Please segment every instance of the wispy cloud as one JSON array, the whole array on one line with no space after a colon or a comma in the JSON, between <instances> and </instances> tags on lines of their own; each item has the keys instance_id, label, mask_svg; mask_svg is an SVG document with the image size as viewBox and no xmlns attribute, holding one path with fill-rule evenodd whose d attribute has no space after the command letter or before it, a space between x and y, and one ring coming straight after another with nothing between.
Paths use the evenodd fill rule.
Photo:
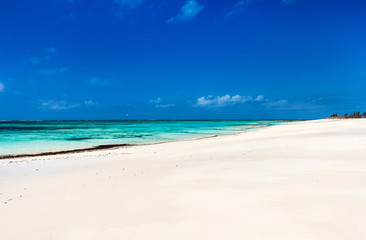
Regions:
<instances>
[{"instance_id":1,"label":"wispy cloud","mask_svg":"<svg viewBox=\"0 0 366 240\"><path fill-rule=\"evenodd\" d=\"M43 62L49 58L40 57L30 56L26 56L23 62L25 64L32 64L36 65L42 62Z\"/></svg>"},{"instance_id":2,"label":"wispy cloud","mask_svg":"<svg viewBox=\"0 0 366 240\"><path fill-rule=\"evenodd\" d=\"M196 15L204 9L204 6L194 0L189 0L185 2L185 3L182 7L179 14L178 15L167 20L167 23L174 23L187 22L193 20Z\"/></svg>"},{"instance_id":3,"label":"wispy cloud","mask_svg":"<svg viewBox=\"0 0 366 240\"><path fill-rule=\"evenodd\" d=\"M155 99L149 101L150 103L154 103L157 104L161 102L161 98L159 97Z\"/></svg>"},{"instance_id":4,"label":"wispy cloud","mask_svg":"<svg viewBox=\"0 0 366 240\"><path fill-rule=\"evenodd\" d=\"M235 95L233 96L228 95L220 96L216 96L210 95L206 97L201 97L197 99L197 102L193 105L196 107L223 107L240 103L261 101L265 98L261 95L257 96L258 97L246 96Z\"/></svg>"},{"instance_id":5,"label":"wispy cloud","mask_svg":"<svg viewBox=\"0 0 366 240\"><path fill-rule=\"evenodd\" d=\"M48 48L44 48L43 50L46 55L52 55L57 53L56 49L53 47L46 47Z\"/></svg>"},{"instance_id":6,"label":"wispy cloud","mask_svg":"<svg viewBox=\"0 0 366 240\"><path fill-rule=\"evenodd\" d=\"M41 103L41 108L48 110L62 110L74 108L80 106L80 104L76 103L69 103L65 101L51 100L42 100Z\"/></svg>"},{"instance_id":7,"label":"wispy cloud","mask_svg":"<svg viewBox=\"0 0 366 240\"><path fill-rule=\"evenodd\" d=\"M92 106L97 104L97 102L90 100L85 100L84 103L86 106Z\"/></svg>"},{"instance_id":8,"label":"wispy cloud","mask_svg":"<svg viewBox=\"0 0 366 240\"><path fill-rule=\"evenodd\" d=\"M287 99L275 100L265 100L261 105L269 109L280 110L296 110L294 111L301 110L311 111L318 110L322 110L324 107L321 102L320 98L316 99L312 99L310 98L304 101L294 101L296 102L285 100Z\"/></svg>"},{"instance_id":9,"label":"wispy cloud","mask_svg":"<svg viewBox=\"0 0 366 240\"><path fill-rule=\"evenodd\" d=\"M4 84L1 82L0 83L0 92L3 92L5 88Z\"/></svg>"},{"instance_id":10,"label":"wispy cloud","mask_svg":"<svg viewBox=\"0 0 366 240\"><path fill-rule=\"evenodd\" d=\"M289 103L288 100L281 99L283 100L269 100L263 103L262 105L268 108L282 108L286 106L288 106Z\"/></svg>"},{"instance_id":11,"label":"wispy cloud","mask_svg":"<svg viewBox=\"0 0 366 240\"><path fill-rule=\"evenodd\" d=\"M149 101L150 103L154 103L156 108L168 108L176 106L174 105L176 104L170 103L165 104L161 103L162 101L163 100L159 97L155 99Z\"/></svg>"},{"instance_id":12,"label":"wispy cloud","mask_svg":"<svg viewBox=\"0 0 366 240\"><path fill-rule=\"evenodd\" d=\"M168 108L173 107L176 105L174 104L158 104L154 106L157 108Z\"/></svg>"},{"instance_id":13,"label":"wispy cloud","mask_svg":"<svg viewBox=\"0 0 366 240\"><path fill-rule=\"evenodd\" d=\"M239 0L239 2L238 0L232 8L231 8L229 12L227 12L226 17L229 17L241 12L248 7L248 5L252 3L255 0Z\"/></svg>"},{"instance_id":14,"label":"wispy cloud","mask_svg":"<svg viewBox=\"0 0 366 240\"><path fill-rule=\"evenodd\" d=\"M89 84L94 85L104 86L109 84L110 82L108 80L97 78L99 77L91 77L89 81Z\"/></svg>"},{"instance_id":15,"label":"wispy cloud","mask_svg":"<svg viewBox=\"0 0 366 240\"><path fill-rule=\"evenodd\" d=\"M131 9L135 8L141 5L143 1L144 0L113 0L113 2L121 7L127 7Z\"/></svg>"},{"instance_id":16,"label":"wispy cloud","mask_svg":"<svg viewBox=\"0 0 366 240\"><path fill-rule=\"evenodd\" d=\"M253 100L256 101L260 101L264 100L264 96L263 95L259 95Z\"/></svg>"},{"instance_id":17,"label":"wispy cloud","mask_svg":"<svg viewBox=\"0 0 366 240\"><path fill-rule=\"evenodd\" d=\"M53 47L43 48L43 55L41 56L25 56L24 60L23 61L24 64L31 64L35 65L50 61L51 60L53 55L57 53L56 49Z\"/></svg>"},{"instance_id":18,"label":"wispy cloud","mask_svg":"<svg viewBox=\"0 0 366 240\"><path fill-rule=\"evenodd\" d=\"M61 74L67 71L67 68L53 68L51 69L43 69L39 70L39 73L43 75L52 75Z\"/></svg>"}]
</instances>

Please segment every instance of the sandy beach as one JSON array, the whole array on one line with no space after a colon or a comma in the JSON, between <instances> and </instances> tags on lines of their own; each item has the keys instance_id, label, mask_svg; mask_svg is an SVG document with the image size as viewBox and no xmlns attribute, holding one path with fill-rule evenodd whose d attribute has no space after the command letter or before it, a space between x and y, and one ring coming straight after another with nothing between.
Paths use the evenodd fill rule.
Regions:
<instances>
[{"instance_id":1,"label":"sandy beach","mask_svg":"<svg viewBox=\"0 0 366 240\"><path fill-rule=\"evenodd\" d=\"M0 240L56 240L149 239L169 240L204 239L289 240L302 239L307 240L366 239L366 119L349 120L322 120L295 122L249 131L244 133L201 139L61 155L0 160Z\"/></svg>"}]
</instances>

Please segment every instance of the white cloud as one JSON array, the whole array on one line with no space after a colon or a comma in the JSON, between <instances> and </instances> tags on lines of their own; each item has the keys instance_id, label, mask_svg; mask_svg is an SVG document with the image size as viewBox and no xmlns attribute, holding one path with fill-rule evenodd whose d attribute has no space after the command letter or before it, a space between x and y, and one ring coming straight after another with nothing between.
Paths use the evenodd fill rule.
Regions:
<instances>
[{"instance_id":1,"label":"white cloud","mask_svg":"<svg viewBox=\"0 0 366 240\"><path fill-rule=\"evenodd\" d=\"M161 98L159 97L157 98L149 101L152 103L156 103L157 104L161 102Z\"/></svg>"},{"instance_id":2,"label":"white cloud","mask_svg":"<svg viewBox=\"0 0 366 240\"><path fill-rule=\"evenodd\" d=\"M69 103L65 101L49 100L44 100L46 101L41 101L41 106L43 109L54 110L63 110L77 107L81 104L73 103Z\"/></svg>"},{"instance_id":3,"label":"white cloud","mask_svg":"<svg viewBox=\"0 0 366 240\"><path fill-rule=\"evenodd\" d=\"M177 23L190 21L200 12L204 9L204 6L194 0L189 0L185 2L185 3L182 7L179 14L175 17L173 17L167 20L167 23Z\"/></svg>"},{"instance_id":4,"label":"white cloud","mask_svg":"<svg viewBox=\"0 0 366 240\"><path fill-rule=\"evenodd\" d=\"M40 106L42 109L49 110L63 110L70 109L78 107L87 106L85 107L93 106L98 104L98 102L91 100L86 100L82 103L68 102L64 100L58 100L53 99L49 100L41 100L40 102Z\"/></svg>"},{"instance_id":5,"label":"white cloud","mask_svg":"<svg viewBox=\"0 0 366 240\"><path fill-rule=\"evenodd\" d=\"M173 107L176 105L171 103L166 104L162 104L162 102L161 104L162 100L159 96L158 98L151 100L148 102L155 104L155 107L158 108L166 108Z\"/></svg>"},{"instance_id":6,"label":"white cloud","mask_svg":"<svg viewBox=\"0 0 366 240\"><path fill-rule=\"evenodd\" d=\"M261 95L260 95L255 98L251 96L242 96L238 95L230 96L231 95L217 96L210 95L206 97L202 97L198 98L196 104L193 106L198 107L222 107L239 103L253 102L257 101L261 101L265 98Z\"/></svg>"},{"instance_id":7,"label":"white cloud","mask_svg":"<svg viewBox=\"0 0 366 240\"><path fill-rule=\"evenodd\" d=\"M265 98L264 97L263 95L260 95L258 96L253 100L257 101L261 101Z\"/></svg>"},{"instance_id":8,"label":"white cloud","mask_svg":"<svg viewBox=\"0 0 366 240\"><path fill-rule=\"evenodd\" d=\"M97 102L90 100L85 100L84 103L86 106L90 106L98 104L97 103Z\"/></svg>"},{"instance_id":9,"label":"white cloud","mask_svg":"<svg viewBox=\"0 0 366 240\"><path fill-rule=\"evenodd\" d=\"M1 82L0 83L0 92L3 92L5 88L4 84Z\"/></svg>"},{"instance_id":10,"label":"white cloud","mask_svg":"<svg viewBox=\"0 0 366 240\"><path fill-rule=\"evenodd\" d=\"M39 70L39 73L43 75L50 75L61 74L67 71L67 68L54 68L52 69L43 69Z\"/></svg>"},{"instance_id":11,"label":"white cloud","mask_svg":"<svg viewBox=\"0 0 366 240\"><path fill-rule=\"evenodd\" d=\"M135 8L142 4L143 0L113 0L114 3L122 7L129 7L131 9Z\"/></svg>"}]
</instances>

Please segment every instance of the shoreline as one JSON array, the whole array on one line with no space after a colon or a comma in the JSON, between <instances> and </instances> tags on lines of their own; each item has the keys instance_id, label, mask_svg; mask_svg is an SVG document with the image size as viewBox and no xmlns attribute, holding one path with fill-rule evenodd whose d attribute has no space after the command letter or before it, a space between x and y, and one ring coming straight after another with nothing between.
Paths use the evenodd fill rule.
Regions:
<instances>
[{"instance_id":1,"label":"shoreline","mask_svg":"<svg viewBox=\"0 0 366 240\"><path fill-rule=\"evenodd\" d=\"M268 126L249 129L232 133L210 135L202 137L188 139L184 139L165 141L149 143L131 144L114 144L98 145L94 147L67 150L48 152L34 153L26 154L22 154L0 155L0 161L9 159L27 158L58 155L71 154L87 152L91 152L103 150L108 150L128 147L137 146L141 146L161 144L173 142L189 141L193 141L210 138L241 134L250 131L266 128L278 125L286 124L294 122L310 121L308 120L292 120L294 121L282 122L280 124L272 125L268 125Z\"/></svg>"},{"instance_id":2,"label":"shoreline","mask_svg":"<svg viewBox=\"0 0 366 240\"><path fill-rule=\"evenodd\" d=\"M112 144L110 145L100 145L90 148L76 149L72 150L68 150L52 152L46 152L31 154L8 155L0 155L0 160L14 159L21 158L28 158L35 157L50 156L59 155L70 154L87 152L91 152L95 151L112 149L126 147L135 146L137 145L131 144Z\"/></svg>"}]
</instances>

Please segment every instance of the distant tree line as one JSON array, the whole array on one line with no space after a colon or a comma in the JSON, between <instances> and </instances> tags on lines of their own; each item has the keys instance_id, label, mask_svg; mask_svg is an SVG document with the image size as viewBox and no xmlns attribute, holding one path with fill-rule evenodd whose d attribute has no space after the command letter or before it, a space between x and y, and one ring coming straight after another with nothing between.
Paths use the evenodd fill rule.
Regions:
<instances>
[{"instance_id":1,"label":"distant tree line","mask_svg":"<svg viewBox=\"0 0 366 240\"><path fill-rule=\"evenodd\" d=\"M343 119L354 118L366 118L366 112L362 114L359 112L354 112L350 114L346 113L342 116L343 115L339 115L336 113L331 115L329 118Z\"/></svg>"}]
</instances>

